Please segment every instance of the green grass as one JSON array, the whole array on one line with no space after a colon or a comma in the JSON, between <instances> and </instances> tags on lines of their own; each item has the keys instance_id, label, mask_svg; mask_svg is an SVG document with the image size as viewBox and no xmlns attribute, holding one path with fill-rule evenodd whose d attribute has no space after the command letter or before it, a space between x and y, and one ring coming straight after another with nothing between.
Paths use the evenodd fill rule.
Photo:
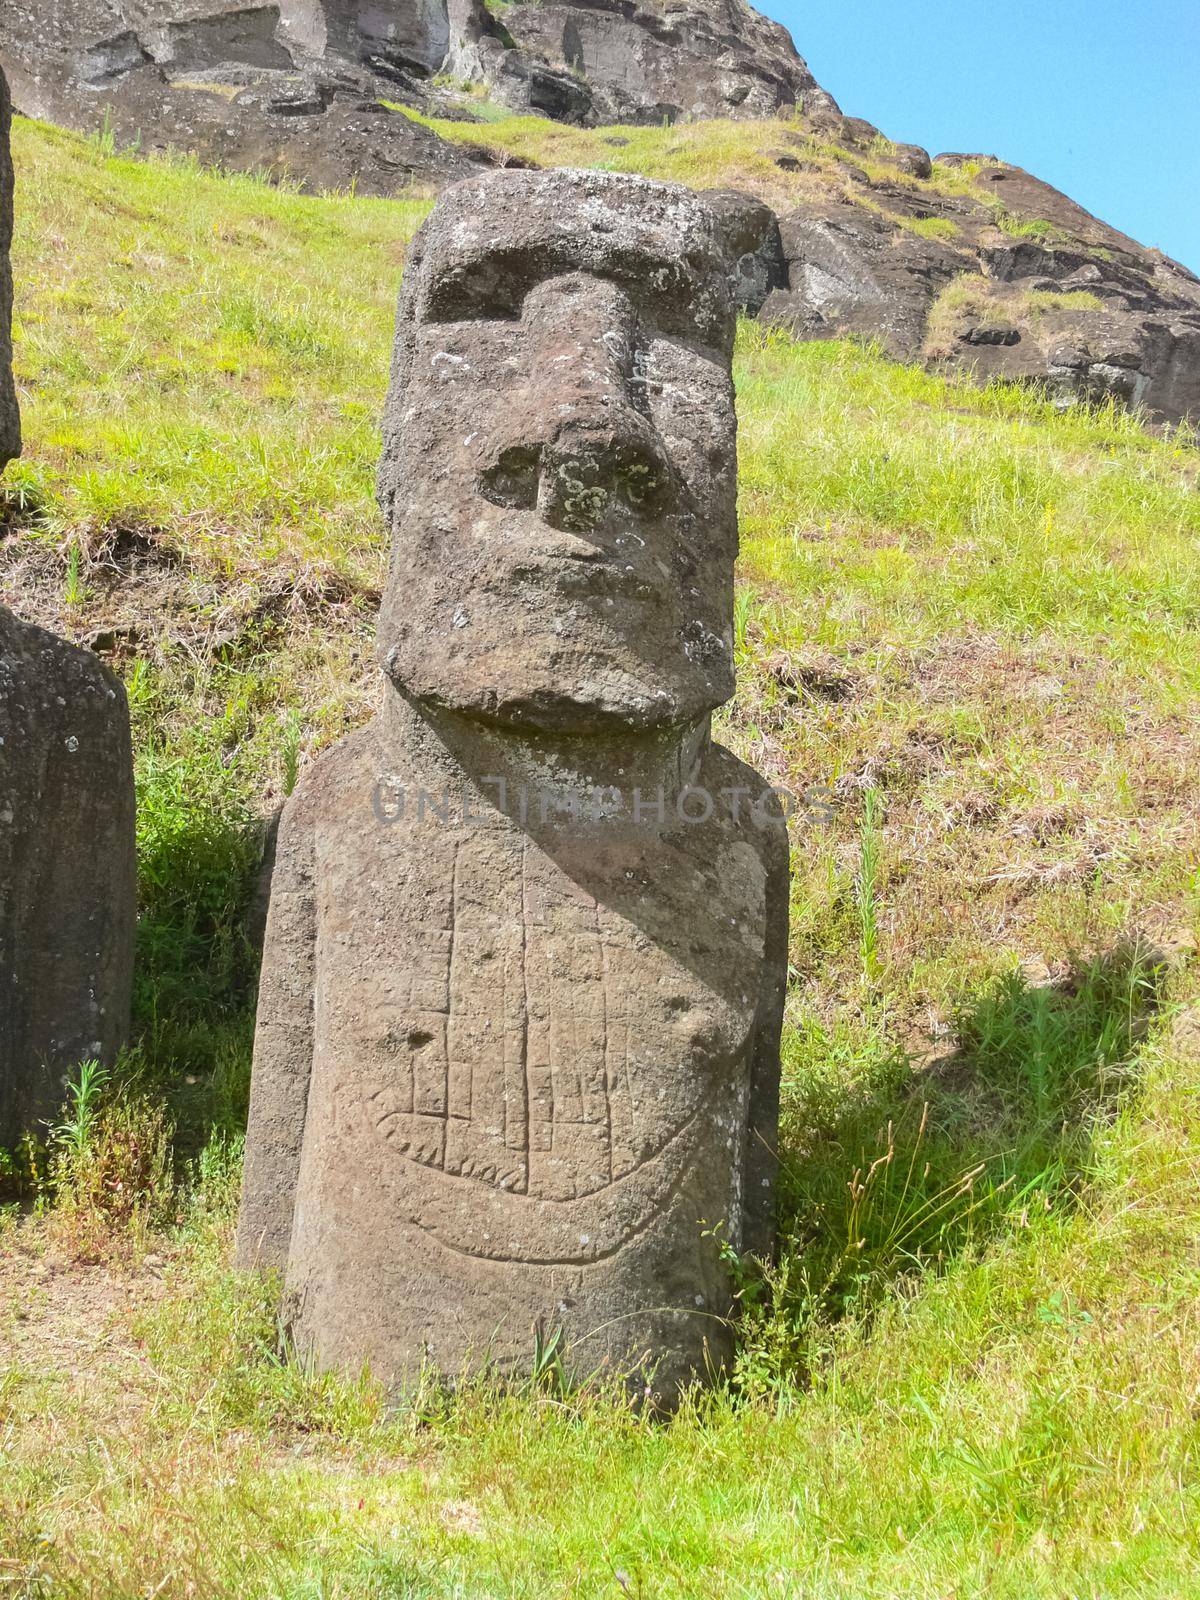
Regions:
<instances>
[{"instance_id":1,"label":"green grass","mask_svg":"<svg viewBox=\"0 0 1200 1600\"><path fill-rule=\"evenodd\" d=\"M884 140L868 151L843 147L810 126L800 114L748 121L712 119L648 126L624 125L584 129L534 116L503 116L494 120L483 107L471 107L488 120L488 127L428 116L397 103L390 108L427 127L450 142L484 147L496 153L534 163L636 173L697 188L728 187L750 190L781 208L815 197L846 197L867 205L869 198L860 186L848 185L840 165L848 162L872 179L884 179L921 193L974 193L969 180L958 170L939 168L932 180L918 180L895 166L895 148ZM952 239L958 230L942 219L930 219L931 226L898 217L897 222L929 237ZM779 156L803 163L805 171L780 167Z\"/></svg>"},{"instance_id":2,"label":"green grass","mask_svg":"<svg viewBox=\"0 0 1200 1600\"><path fill-rule=\"evenodd\" d=\"M1031 291L1025 297L1025 304L1028 310L1036 314L1054 311L1102 311L1105 303L1097 296L1087 291Z\"/></svg>"},{"instance_id":3,"label":"green grass","mask_svg":"<svg viewBox=\"0 0 1200 1600\"><path fill-rule=\"evenodd\" d=\"M1060 230L1052 223L1046 219L1021 217L1010 212L1002 205L996 207L996 222L1002 231L1012 237L1019 239L1032 239L1041 241L1052 242L1064 237Z\"/></svg>"},{"instance_id":4,"label":"green grass","mask_svg":"<svg viewBox=\"0 0 1200 1600\"><path fill-rule=\"evenodd\" d=\"M357 571L378 542L369 487L382 374L376 354L389 338L396 281L406 243L429 203L314 199L247 178L210 176L188 165L115 159L73 136L18 124L17 146L39 154L25 162L19 200L23 282L16 331L21 382L39 395L31 421L37 433L19 480L53 502L55 529L68 525L91 537L106 525L164 526L217 565L268 564L281 555L326 559L332 546L348 572ZM60 335L67 324L78 332L68 343Z\"/></svg>"},{"instance_id":5,"label":"green grass","mask_svg":"<svg viewBox=\"0 0 1200 1600\"><path fill-rule=\"evenodd\" d=\"M918 218L902 217L896 219L900 226L921 237L937 241L952 242L961 236L961 229L952 219L936 217Z\"/></svg>"},{"instance_id":6,"label":"green grass","mask_svg":"<svg viewBox=\"0 0 1200 1600\"><path fill-rule=\"evenodd\" d=\"M139 791L140 920L135 1051L63 1118L35 1216L0 1220L0 1575L15 1593L64 1595L792 1597L1156 1597L1197 1592L1198 1060L1195 973L1155 953L1194 935L1198 907L1200 456L1189 434L1155 435L1115 409L1061 413L1028 391L948 382L851 344L803 345L747 325L738 339L742 552L734 631L740 683L720 733L772 777L815 795L795 834L784 1093L782 1249L775 1264L729 1261L744 1309L731 1383L664 1423L636 1415L611 1393L558 1394L549 1349L518 1393L470 1383L452 1398L430 1382L391 1413L368 1376L315 1376L278 1343L273 1286L238 1279L227 1266L247 1083L254 959L246 918L267 816L323 748L370 713L376 686L370 635L385 552L371 493L396 281L421 203L310 198L177 165L115 159L96 145L18 122L17 361L28 453L5 480L0 595L74 638L102 629L131 696ZM707 172L724 135L689 129L622 130L612 157L633 165L648 151ZM606 131L558 130L596 150Z\"/></svg>"}]
</instances>

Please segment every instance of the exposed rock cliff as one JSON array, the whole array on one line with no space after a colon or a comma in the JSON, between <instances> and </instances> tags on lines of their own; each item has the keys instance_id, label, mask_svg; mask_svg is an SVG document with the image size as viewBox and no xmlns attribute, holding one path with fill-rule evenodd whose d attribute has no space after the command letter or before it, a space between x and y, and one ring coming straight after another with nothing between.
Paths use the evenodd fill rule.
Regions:
<instances>
[{"instance_id":1,"label":"exposed rock cliff","mask_svg":"<svg viewBox=\"0 0 1200 1600\"><path fill-rule=\"evenodd\" d=\"M106 128L119 142L138 142L144 149L184 148L234 167L270 166L322 186L355 184L366 193L390 193L408 176L443 178L463 175L472 162L384 102L470 118L466 86L481 88L499 106L580 124L669 121L681 115L755 117L803 102L811 108L833 109L782 29L737 0L533 0L486 9L482 0L279 0L278 4L201 0L196 6L160 0L11 0L0 17L0 60L9 68L18 110L85 131Z\"/></svg>"},{"instance_id":2,"label":"exposed rock cliff","mask_svg":"<svg viewBox=\"0 0 1200 1600\"><path fill-rule=\"evenodd\" d=\"M234 169L271 169L322 188L358 186L365 193L392 194L415 176L439 180L472 171L473 161L402 114L389 112L383 99L422 101L420 83L436 53L433 34L416 26L417 7L393 8L397 21L379 25L383 40L352 24L350 8L306 0L238 6L211 0L200 10L161 0L16 0L0 16L0 61L7 68L17 110L84 132L106 131L118 145L134 145L143 151L186 150Z\"/></svg>"},{"instance_id":3,"label":"exposed rock cliff","mask_svg":"<svg viewBox=\"0 0 1200 1600\"><path fill-rule=\"evenodd\" d=\"M501 103L583 123L636 123L672 121L679 117L765 117L787 106L837 110L830 96L818 86L783 28L736 0L530 0L495 6L495 15L479 0L450 0L450 14L454 27L449 66L467 80L486 83Z\"/></svg>"},{"instance_id":4,"label":"exposed rock cliff","mask_svg":"<svg viewBox=\"0 0 1200 1600\"><path fill-rule=\"evenodd\" d=\"M993 157L944 155L928 168L931 181L851 171L838 194L808 201L780 216L781 286L768 296L759 315L810 339L854 335L875 338L896 358L970 371L982 379L997 377L1044 383L1060 403L1113 397L1170 422L1200 416L1200 281L1186 268L1109 227L1046 183Z\"/></svg>"}]
</instances>

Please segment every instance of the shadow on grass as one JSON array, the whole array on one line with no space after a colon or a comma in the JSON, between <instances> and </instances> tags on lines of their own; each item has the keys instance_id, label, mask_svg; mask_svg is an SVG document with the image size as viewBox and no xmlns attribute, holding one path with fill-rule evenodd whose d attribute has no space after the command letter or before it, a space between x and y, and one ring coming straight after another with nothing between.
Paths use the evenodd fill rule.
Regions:
<instances>
[{"instance_id":1,"label":"shadow on grass","mask_svg":"<svg viewBox=\"0 0 1200 1600\"><path fill-rule=\"evenodd\" d=\"M1008 974L961 1006L955 1018L956 1048L922 1066L886 1044L886 1021L859 1033L826 1031L814 1022L785 1035L784 1098L781 1132L780 1247L775 1267L742 1277L741 1370L746 1387L803 1379L831 1329L845 1317L866 1318L904 1279L945 1267L979 1249L999 1232L1075 1202L1095 1167L1095 1134L1136 1087L1138 1046L1160 1001L1168 961L1155 949L1128 943L1075 968L1054 986L1033 986L1018 973Z\"/></svg>"},{"instance_id":2,"label":"shadow on grass","mask_svg":"<svg viewBox=\"0 0 1200 1600\"><path fill-rule=\"evenodd\" d=\"M254 1011L260 951L253 933L251 912L263 849L263 827L233 786L228 792L195 782L195 771L165 765L139 774L139 921L135 971L133 1028L140 1076L164 1094L178 1126L177 1146L182 1154L195 1154L214 1132L239 1134L245 1127Z\"/></svg>"}]
</instances>

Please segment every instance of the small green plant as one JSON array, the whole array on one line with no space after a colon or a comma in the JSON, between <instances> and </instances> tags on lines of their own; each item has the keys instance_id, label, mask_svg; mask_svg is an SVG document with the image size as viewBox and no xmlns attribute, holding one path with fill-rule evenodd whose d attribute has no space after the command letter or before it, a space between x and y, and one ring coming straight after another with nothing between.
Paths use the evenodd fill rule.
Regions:
<instances>
[{"instance_id":1,"label":"small green plant","mask_svg":"<svg viewBox=\"0 0 1200 1600\"><path fill-rule=\"evenodd\" d=\"M0 1148L0 1195L15 1197L38 1195L45 1187L47 1172L47 1152L44 1143L31 1133L25 1133L15 1148L10 1149Z\"/></svg>"},{"instance_id":2,"label":"small green plant","mask_svg":"<svg viewBox=\"0 0 1200 1600\"><path fill-rule=\"evenodd\" d=\"M100 126L95 132L88 136L89 141L95 150L103 157L113 157L116 152L116 141L115 132L112 122L110 109L106 104Z\"/></svg>"},{"instance_id":3,"label":"small green plant","mask_svg":"<svg viewBox=\"0 0 1200 1600\"><path fill-rule=\"evenodd\" d=\"M536 1390L559 1396L565 1395L568 1385L561 1352L563 1331L559 1326L548 1331L540 1320L534 1327L534 1350L531 1371L531 1385Z\"/></svg>"},{"instance_id":4,"label":"small green plant","mask_svg":"<svg viewBox=\"0 0 1200 1600\"><path fill-rule=\"evenodd\" d=\"M740 658L744 655L748 647L748 629L756 604L756 595L751 587L744 585L737 589L734 602L734 624L733 628L735 657Z\"/></svg>"},{"instance_id":5,"label":"small green plant","mask_svg":"<svg viewBox=\"0 0 1200 1600\"><path fill-rule=\"evenodd\" d=\"M74 1076L68 1080L68 1097L62 1121L50 1127L48 1142L55 1184L60 1186L69 1185L89 1153L99 1118L101 1097L111 1075L96 1059L81 1062Z\"/></svg>"},{"instance_id":6,"label":"small green plant","mask_svg":"<svg viewBox=\"0 0 1200 1600\"><path fill-rule=\"evenodd\" d=\"M208 1225L231 1222L236 1215L240 1198L244 1143L244 1137L219 1130L214 1132L193 1162L189 1163L186 1176L187 1198L187 1219L192 1228L202 1222Z\"/></svg>"},{"instance_id":7,"label":"small green plant","mask_svg":"<svg viewBox=\"0 0 1200 1600\"><path fill-rule=\"evenodd\" d=\"M1047 219L1019 217L1007 211L1001 204L996 207L995 221L1002 231L1011 237L1019 239L1031 239L1052 242L1062 237L1061 231Z\"/></svg>"},{"instance_id":8,"label":"small green plant","mask_svg":"<svg viewBox=\"0 0 1200 1600\"><path fill-rule=\"evenodd\" d=\"M52 1225L61 1242L81 1259L97 1259L143 1247L149 1229L170 1219L174 1194L171 1154L173 1128L163 1105L135 1089L132 1083L116 1084L111 1073L94 1059L81 1064L69 1082L64 1118L49 1130L49 1188L53 1206Z\"/></svg>"},{"instance_id":9,"label":"small green plant","mask_svg":"<svg viewBox=\"0 0 1200 1600\"><path fill-rule=\"evenodd\" d=\"M879 945L877 895L879 875L882 806L876 789L872 787L864 791L859 834L859 863L855 881L855 895L859 927L859 949L863 975L869 987L873 989L878 985L882 970Z\"/></svg>"},{"instance_id":10,"label":"small green plant","mask_svg":"<svg viewBox=\"0 0 1200 1600\"><path fill-rule=\"evenodd\" d=\"M292 710L284 721L281 753L283 768L283 795L290 798L298 780L303 733L303 726L298 713Z\"/></svg>"},{"instance_id":11,"label":"small green plant","mask_svg":"<svg viewBox=\"0 0 1200 1600\"><path fill-rule=\"evenodd\" d=\"M77 610L83 607L87 598L87 590L81 574L82 566L82 551L78 540L72 540L68 550L63 593L64 604L71 610Z\"/></svg>"},{"instance_id":12,"label":"small green plant","mask_svg":"<svg viewBox=\"0 0 1200 1600\"><path fill-rule=\"evenodd\" d=\"M148 711L153 702L155 691L153 672L149 662L143 657L139 657L131 663L128 674L125 679L125 688L131 715L135 717Z\"/></svg>"}]
</instances>

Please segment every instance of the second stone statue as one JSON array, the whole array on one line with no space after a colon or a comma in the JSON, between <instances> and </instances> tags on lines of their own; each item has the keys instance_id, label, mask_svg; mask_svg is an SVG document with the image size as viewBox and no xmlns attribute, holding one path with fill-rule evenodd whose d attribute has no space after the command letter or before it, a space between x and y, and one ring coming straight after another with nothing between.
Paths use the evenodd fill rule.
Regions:
<instances>
[{"instance_id":1,"label":"second stone statue","mask_svg":"<svg viewBox=\"0 0 1200 1600\"><path fill-rule=\"evenodd\" d=\"M313 767L284 811L272 889L256 1041L239 1259L283 1273L286 1317L299 1347L323 1365L363 1366L396 1387L428 1366L449 1377L486 1367L519 1376L552 1339L571 1376L618 1371L662 1405L729 1358L731 1296L717 1235L739 1249L770 1249L787 916L787 828L765 782L710 738L710 713L731 695L736 460L728 270L715 217L688 191L631 177L562 171L494 173L446 192L413 244L401 299L379 487L393 548L379 635L386 685L382 712Z\"/></svg>"}]
</instances>

